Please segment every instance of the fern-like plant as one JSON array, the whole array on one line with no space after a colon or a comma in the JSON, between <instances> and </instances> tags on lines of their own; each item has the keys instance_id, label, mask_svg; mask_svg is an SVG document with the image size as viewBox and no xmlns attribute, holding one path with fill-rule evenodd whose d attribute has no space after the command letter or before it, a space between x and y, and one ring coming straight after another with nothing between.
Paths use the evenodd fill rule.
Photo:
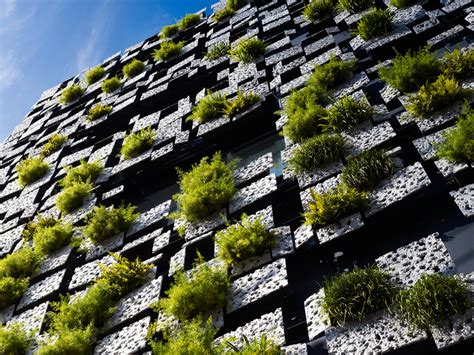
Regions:
<instances>
[{"instance_id":1,"label":"fern-like plant","mask_svg":"<svg viewBox=\"0 0 474 355\"><path fill-rule=\"evenodd\" d=\"M179 30L180 30L180 26L176 24L172 25L164 26L161 31L160 37L164 39L169 38L171 38L177 34L178 34Z\"/></svg>"},{"instance_id":2,"label":"fern-like plant","mask_svg":"<svg viewBox=\"0 0 474 355\"><path fill-rule=\"evenodd\" d=\"M167 42L162 42L159 49L155 49L153 53L153 57L155 61L165 61L177 56L181 53L181 51L184 46L185 42L183 41L177 42L179 43L175 43L172 41L165 41Z\"/></svg>"},{"instance_id":3,"label":"fern-like plant","mask_svg":"<svg viewBox=\"0 0 474 355\"><path fill-rule=\"evenodd\" d=\"M200 22L201 20L201 15L197 14L188 14L181 18L177 23L181 31L183 31L194 26Z\"/></svg>"},{"instance_id":4,"label":"fern-like plant","mask_svg":"<svg viewBox=\"0 0 474 355\"><path fill-rule=\"evenodd\" d=\"M81 182L77 181L79 182L74 182L63 189L56 199L55 205L61 213L66 214L71 212L75 210L84 204L85 200L89 193L92 188L92 184L89 182Z\"/></svg>"},{"instance_id":5,"label":"fern-like plant","mask_svg":"<svg viewBox=\"0 0 474 355\"><path fill-rule=\"evenodd\" d=\"M375 5L375 1L373 0L339 0L338 5L340 8L349 12L352 14L359 12L368 8L371 6Z\"/></svg>"},{"instance_id":6,"label":"fern-like plant","mask_svg":"<svg viewBox=\"0 0 474 355\"><path fill-rule=\"evenodd\" d=\"M121 154L124 159L128 159L135 158L148 149L151 148L156 137L156 132L150 127L148 127L132 133L125 137L121 150Z\"/></svg>"},{"instance_id":7,"label":"fern-like plant","mask_svg":"<svg viewBox=\"0 0 474 355\"><path fill-rule=\"evenodd\" d=\"M332 55L328 62L324 64L315 66L314 72L308 80L307 84L322 92L333 89L338 85L343 83L350 78L357 62L353 60L349 61L344 61Z\"/></svg>"},{"instance_id":8,"label":"fern-like plant","mask_svg":"<svg viewBox=\"0 0 474 355\"><path fill-rule=\"evenodd\" d=\"M205 58L209 60L216 60L224 56L228 55L228 53L231 47L230 46L227 42L223 42L222 41L215 43L208 51L205 55Z\"/></svg>"},{"instance_id":9,"label":"fern-like plant","mask_svg":"<svg viewBox=\"0 0 474 355\"><path fill-rule=\"evenodd\" d=\"M25 186L30 184L36 181L44 176L48 172L49 168L48 164L40 157L30 157L23 160L16 166L16 170L18 174L18 181L21 186Z\"/></svg>"},{"instance_id":10,"label":"fern-like plant","mask_svg":"<svg viewBox=\"0 0 474 355\"><path fill-rule=\"evenodd\" d=\"M377 8L374 8L360 19L354 32L356 34L366 41L386 34L393 29L393 14L389 10L385 10Z\"/></svg>"},{"instance_id":11,"label":"fern-like plant","mask_svg":"<svg viewBox=\"0 0 474 355\"><path fill-rule=\"evenodd\" d=\"M255 37L253 37L248 39L240 41L235 48L230 50L229 53L230 57L239 62L246 63L251 63L264 54L267 46L265 42Z\"/></svg>"},{"instance_id":12,"label":"fern-like plant","mask_svg":"<svg viewBox=\"0 0 474 355\"><path fill-rule=\"evenodd\" d=\"M99 177L103 170L103 167L99 161L91 162L86 162L85 160L81 160L79 165L75 167L66 166L66 176L59 181L59 185L63 187L67 187L72 185L76 182L86 182L88 181L92 183Z\"/></svg>"},{"instance_id":13,"label":"fern-like plant","mask_svg":"<svg viewBox=\"0 0 474 355\"><path fill-rule=\"evenodd\" d=\"M64 104L68 104L74 101L83 95L85 91L85 89L80 86L78 85L80 84L74 84L64 89L59 99L60 103Z\"/></svg>"},{"instance_id":14,"label":"fern-like plant","mask_svg":"<svg viewBox=\"0 0 474 355\"><path fill-rule=\"evenodd\" d=\"M40 152L40 157L45 157L49 156L60 149L67 140L67 136L63 135L59 133L56 133L49 138L47 142L42 148Z\"/></svg>"},{"instance_id":15,"label":"fern-like plant","mask_svg":"<svg viewBox=\"0 0 474 355\"><path fill-rule=\"evenodd\" d=\"M467 49L462 51L457 48L452 52L445 54L443 57L443 71L446 76L454 78L458 80L465 80L474 76L474 49Z\"/></svg>"},{"instance_id":16,"label":"fern-like plant","mask_svg":"<svg viewBox=\"0 0 474 355\"><path fill-rule=\"evenodd\" d=\"M204 97L202 98L192 110L192 115L188 116L187 121L191 120L203 123L219 117L223 115L228 106L228 101L225 95L216 93L209 93Z\"/></svg>"},{"instance_id":17,"label":"fern-like plant","mask_svg":"<svg viewBox=\"0 0 474 355\"><path fill-rule=\"evenodd\" d=\"M89 121L93 121L102 117L112 112L112 110L113 110L111 106L107 105L96 104L96 105L91 108L88 113L87 117Z\"/></svg>"},{"instance_id":18,"label":"fern-like plant","mask_svg":"<svg viewBox=\"0 0 474 355\"><path fill-rule=\"evenodd\" d=\"M239 91L236 97L232 99L227 101L223 111L225 116L229 117L233 117L243 112L256 103L260 100L260 95L253 93L248 93L246 94Z\"/></svg>"},{"instance_id":19,"label":"fern-like plant","mask_svg":"<svg viewBox=\"0 0 474 355\"><path fill-rule=\"evenodd\" d=\"M304 7L303 12L303 17L309 22L315 22L322 19L324 17L331 14L334 9L336 0L312 0Z\"/></svg>"}]
</instances>

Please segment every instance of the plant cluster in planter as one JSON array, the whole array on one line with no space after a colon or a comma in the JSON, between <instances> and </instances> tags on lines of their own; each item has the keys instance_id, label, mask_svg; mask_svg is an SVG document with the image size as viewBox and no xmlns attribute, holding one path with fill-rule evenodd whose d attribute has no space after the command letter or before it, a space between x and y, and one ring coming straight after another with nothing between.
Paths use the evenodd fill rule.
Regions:
<instances>
[{"instance_id":1,"label":"plant cluster in planter","mask_svg":"<svg viewBox=\"0 0 474 355\"><path fill-rule=\"evenodd\" d=\"M6 326L0 325L0 350L2 354L26 354L29 347L32 341L32 335L23 328L21 324L16 322Z\"/></svg>"},{"instance_id":2,"label":"plant cluster in planter","mask_svg":"<svg viewBox=\"0 0 474 355\"><path fill-rule=\"evenodd\" d=\"M80 86L79 85L79 84L74 83L74 84L66 88L62 93L59 99L60 103L65 104L63 105L68 104L78 99L84 94L85 90L85 89Z\"/></svg>"},{"instance_id":3,"label":"plant cluster in planter","mask_svg":"<svg viewBox=\"0 0 474 355\"><path fill-rule=\"evenodd\" d=\"M141 61L135 58L130 63L126 64L123 68L123 75L128 79L130 79L140 74L144 71L145 67L145 64Z\"/></svg>"},{"instance_id":4,"label":"plant cluster in planter","mask_svg":"<svg viewBox=\"0 0 474 355\"><path fill-rule=\"evenodd\" d=\"M112 110L112 106L106 105L97 104L91 108L88 112L87 118L89 121L93 121L111 113L113 109Z\"/></svg>"},{"instance_id":5,"label":"plant cluster in planter","mask_svg":"<svg viewBox=\"0 0 474 355\"><path fill-rule=\"evenodd\" d=\"M48 163L44 162L42 156L38 157L30 157L23 160L16 166L16 170L18 174L18 181L21 186L26 186L36 181L44 176L48 172L49 168Z\"/></svg>"},{"instance_id":6,"label":"plant cluster in planter","mask_svg":"<svg viewBox=\"0 0 474 355\"><path fill-rule=\"evenodd\" d=\"M51 155L52 154L60 149L67 140L67 136L66 136L59 133L53 135L48 139L47 143L45 143L40 152L40 157L44 158Z\"/></svg>"},{"instance_id":7,"label":"plant cluster in planter","mask_svg":"<svg viewBox=\"0 0 474 355\"><path fill-rule=\"evenodd\" d=\"M120 78L119 78L116 76L115 76L111 78L103 81L102 84L102 89L104 93L110 94L114 92L120 88L122 84Z\"/></svg>"},{"instance_id":8,"label":"plant cluster in planter","mask_svg":"<svg viewBox=\"0 0 474 355\"><path fill-rule=\"evenodd\" d=\"M230 48L230 44L226 42L221 41L216 43L208 50L208 51L205 56L206 59L211 60L216 60L224 56L228 55Z\"/></svg>"},{"instance_id":9,"label":"plant cluster in planter","mask_svg":"<svg viewBox=\"0 0 474 355\"><path fill-rule=\"evenodd\" d=\"M95 182L102 172L103 171L103 167L99 161L91 162L86 162L85 160L81 160L79 165L75 167L70 166L66 167L66 174L64 178L59 181L59 185L63 187L67 187L71 185L75 182L85 182L90 181L91 183Z\"/></svg>"},{"instance_id":10,"label":"plant cluster in planter","mask_svg":"<svg viewBox=\"0 0 474 355\"><path fill-rule=\"evenodd\" d=\"M264 55L267 46L265 42L255 37L243 40L238 43L237 46L229 51L229 56L237 62L241 62L246 64L254 62L255 60Z\"/></svg>"},{"instance_id":11,"label":"plant cluster in planter","mask_svg":"<svg viewBox=\"0 0 474 355\"><path fill-rule=\"evenodd\" d=\"M460 51L457 47L453 52L445 54L442 59L443 72L446 76L454 78L458 80L465 80L474 76L474 49L469 49L464 51Z\"/></svg>"},{"instance_id":12,"label":"plant cluster in planter","mask_svg":"<svg viewBox=\"0 0 474 355\"><path fill-rule=\"evenodd\" d=\"M385 10L377 8L374 8L366 14L358 21L357 26L354 32L356 34L366 41L386 34L390 32L393 28L393 18L394 14L389 10Z\"/></svg>"},{"instance_id":13,"label":"plant cluster in planter","mask_svg":"<svg viewBox=\"0 0 474 355\"><path fill-rule=\"evenodd\" d=\"M87 84L87 85L91 85L97 82L105 76L105 69L101 66L96 66L87 72L85 76L85 80Z\"/></svg>"},{"instance_id":14,"label":"plant cluster in planter","mask_svg":"<svg viewBox=\"0 0 474 355\"><path fill-rule=\"evenodd\" d=\"M167 42L162 42L159 49L155 49L153 53L153 57L155 61L165 61L173 58L177 56L181 53L181 51L184 46L185 42L183 41L176 43L172 41L165 41Z\"/></svg>"},{"instance_id":15,"label":"plant cluster in planter","mask_svg":"<svg viewBox=\"0 0 474 355\"><path fill-rule=\"evenodd\" d=\"M338 3L338 7L352 14L362 11L376 4L374 0L339 0Z\"/></svg>"},{"instance_id":16,"label":"plant cluster in planter","mask_svg":"<svg viewBox=\"0 0 474 355\"><path fill-rule=\"evenodd\" d=\"M201 15L197 14L187 14L176 23L176 24L165 26L162 28L160 36L163 39L172 38L180 32L192 27L197 24L201 21Z\"/></svg>"},{"instance_id":17,"label":"plant cluster in planter","mask_svg":"<svg viewBox=\"0 0 474 355\"><path fill-rule=\"evenodd\" d=\"M213 17L216 22L219 22L228 17L234 15L237 10L244 6L247 2L247 0L227 0L226 2L226 6L221 10L213 14Z\"/></svg>"},{"instance_id":18,"label":"plant cluster in planter","mask_svg":"<svg viewBox=\"0 0 474 355\"><path fill-rule=\"evenodd\" d=\"M339 132L351 129L359 126L362 122L370 120L373 115L374 111L368 102L362 100L358 100L349 96L345 96L336 102L327 112L327 124L326 128L332 130Z\"/></svg>"},{"instance_id":19,"label":"plant cluster in planter","mask_svg":"<svg viewBox=\"0 0 474 355\"><path fill-rule=\"evenodd\" d=\"M34 250L38 257L42 258L56 251L70 243L73 233L73 228L72 224L63 222L64 221L49 217L39 217L36 222L29 222L23 232L24 239L32 241Z\"/></svg>"},{"instance_id":20,"label":"plant cluster in planter","mask_svg":"<svg viewBox=\"0 0 474 355\"><path fill-rule=\"evenodd\" d=\"M335 0L311 0L304 8L302 13L304 18L309 22L315 22L329 15L333 12L335 8L336 2Z\"/></svg>"},{"instance_id":21,"label":"plant cluster in planter","mask_svg":"<svg viewBox=\"0 0 474 355\"><path fill-rule=\"evenodd\" d=\"M150 148L151 148L156 137L156 133L151 127L147 127L136 132L131 133L125 137L123 144L121 148L121 156L126 160L134 158L138 156L145 151Z\"/></svg>"}]
</instances>

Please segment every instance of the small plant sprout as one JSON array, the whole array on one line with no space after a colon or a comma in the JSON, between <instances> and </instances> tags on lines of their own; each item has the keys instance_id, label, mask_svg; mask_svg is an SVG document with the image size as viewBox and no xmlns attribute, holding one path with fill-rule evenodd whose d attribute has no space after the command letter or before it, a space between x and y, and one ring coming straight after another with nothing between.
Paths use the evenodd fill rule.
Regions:
<instances>
[{"instance_id":1,"label":"small plant sprout","mask_svg":"<svg viewBox=\"0 0 474 355\"><path fill-rule=\"evenodd\" d=\"M456 49L453 52L445 54L443 57L443 71L446 76L454 78L458 80L464 80L470 78L474 76L474 49L470 48L463 51Z\"/></svg>"},{"instance_id":2,"label":"small plant sprout","mask_svg":"<svg viewBox=\"0 0 474 355\"><path fill-rule=\"evenodd\" d=\"M64 104L62 105L68 104L78 99L82 96L85 91L86 90L76 83L66 88L62 93L59 99L60 103Z\"/></svg>"},{"instance_id":3,"label":"small plant sprout","mask_svg":"<svg viewBox=\"0 0 474 355\"><path fill-rule=\"evenodd\" d=\"M155 49L153 53L153 57L155 61L165 61L173 58L177 56L181 53L181 51L184 46L185 42L183 41L176 43L172 41L165 41L167 42L162 42L159 49Z\"/></svg>"},{"instance_id":4,"label":"small plant sprout","mask_svg":"<svg viewBox=\"0 0 474 355\"><path fill-rule=\"evenodd\" d=\"M314 72L313 73L307 82L308 86L313 86L315 90L324 91L330 90L343 83L350 78L357 62L353 60L349 61L344 61L332 55L328 62L324 64L315 66Z\"/></svg>"},{"instance_id":5,"label":"small plant sprout","mask_svg":"<svg viewBox=\"0 0 474 355\"><path fill-rule=\"evenodd\" d=\"M104 68L100 66L96 66L90 70L85 74L85 80L87 84L87 85L91 85L97 82L105 76L105 70Z\"/></svg>"},{"instance_id":6,"label":"small plant sprout","mask_svg":"<svg viewBox=\"0 0 474 355\"><path fill-rule=\"evenodd\" d=\"M357 34L366 41L386 34L392 30L393 26L393 14L388 10L384 10L375 8L361 18L358 23L355 32Z\"/></svg>"},{"instance_id":7,"label":"small plant sprout","mask_svg":"<svg viewBox=\"0 0 474 355\"><path fill-rule=\"evenodd\" d=\"M133 59L132 61L123 67L123 75L128 79L130 79L140 74L144 71L145 67L145 64L141 61L137 59Z\"/></svg>"},{"instance_id":8,"label":"small plant sprout","mask_svg":"<svg viewBox=\"0 0 474 355\"><path fill-rule=\"evenodd\" d=\"M370 120L374 112L369 103L365 100L358 100L349 96L345 96L334 104L328 111L327 120L327 128L340 132L354 128L360 125L362 122Z\"/></svg>"},{"instance_id":9,"label":"small plant sprout","mask_svg":"<svg viewBox=\"0 0 474 355\"><path fill-rule=\"evenodd\" d=\"M260 98L259 94L249 93L245 94L239 91L236 97L232 99L227 101L224 111L225 116L229 117L233 117L243 112L256 103L259 102Z\"/></svg>"},{"instance_id":10,"label":"small plant sprout","mask_svg":"<svg viewBox=\"0 0 474 355\"><path fill-rule=\"evenodd\" d=\"M181 18L177 23L181 31L183 31L194 26L200 22L201 20L201 15L197 14L188 14Z\"/></svg>"},{"instance_id":11,"label":"small plant sprout","mask_svg":"<svg viewBox=\"0 0 474 355\"><path fill-rule=\"evenodd\" d=\"M179 34L178 33L180 29L179 25L176 24L172 25L164 26L161 31L160 37L164 39L169 38L171 38L177 34Z\"/></svg>"},{"instance_id":12,"label":"small plant sprout","mask_svg":"<svg viewBox=\"0 0 474 355\"><path fill-rule=\"evenodd\" d=\"M264 55L267 45L261 40L255 37L253 37L248 39L240 41L234 49L231 49L229 53L231 58L238 62L247 63L252 63L258 58Z\"/></svg>"},{"instance_id":13,"label":"small plant sprout","mask_svg":"<svg viewBox=\"0 0 474 355\"><path fill-rule=\"evenodd\" d=\"M120 88L122 84L120 79L116 76L109 79L103 81L102 85L102 89L104 93L110 94L114 92Z\"/></svg>"},{"instance_id":14,"label":"small plant sprout","mask_svg":"<svg viewBox=\"0 0 474 355\"><path fill-rule=\"evenodd\" d=\"M121 154L124 159L128 159L135 158L148 149L151 148L156 137L156 133L150 126L139 131L130 133L129 135L125 137L121 150Z\"/></svg>"},{"instance_id":15,"label":"small plant sprout","mask_svg":"<svg viewBox=\"0 0 474 355\"><path fill-rule=\"evenodd\" d=\"M219 117L223 115L226 109L228 104L228 100L226 99L225 95L217 93L208 93L205 97L201 99L193 109L191 115L186 119L203 123Z\"/></svg>"},{"instance_id":16,"label":"small plant sprout","mask_svg":"<svg viewBox=\"0 0 474 355\"><path fill-rule=\"evenodd\" d=\"M315 22L322 19L326 16L331 14L334 9L335 5L335 0L312 0L303 8L303 17L309 22Z\"/></svg>"},{"instance_id":17,"label":"small plant sprout","mask_svg":"<svg viewBox=\"0 0 474 355\"><path fill-rule=\"evenodd\" d=\"M205 56L206 59L211 60L216 60L224 56L227 56L230 49L230 44L221 41L214 44L208 51Z\"/></svg>"},{"instance_id":18,"label":"small plant sprout","mask_svg":"<svg viewBox=\"0 0 474 355\"><path fill-rule=\"evenodd\" d=\"M343 10L350 12L352 14L359 12L368 8L376 4L374 0L339 0L338 2L338 6Z\"/></svg>"},{"instance_id":19,"label":"small plant sprout","mask_svg":"<svg viewBox=\"0 0 474 355\"><path fill-rule=\"evenodd\" d=\"M47 142L42 148L40 152L40 156L44 158L45 157L49 156L60 149L67 140L67 136L66 136L59 133L53 135L49 138Z\"/></svg>"},{"instance_id":20,"label":"small plant sprout","mask_svg":"<svg viewBox=\"0 0 474 355\"><path fill-rule=\"evenodd\" d=\"M88 113L87 117L89 121L93 121L98 119L109 114L113 110L111 106L107 105L96 104L96 105L91 108Z\"/></svg>"},{"instance_id":21,"label":"small plant sprout","mask_svg":"<svg viewBox=\"0 0 474 355\"><path fill-rule=\"evenodd\" d=\"M44 176L48 172L49 168L48 164L40 157L30 157L23 160L16 166L16 170L18 174L18 180L19 184L23 187L32 183L38 180Z\"/></svg>"},{"instance_id":22,"label":"small plant sprout","mask_svg":"<svg viewBox=\"0 0 474 355\"><path fill-rule=\"evenodd\" d=\"M84 204L85 200L89 193L92 188L92 184L89 182L75 182L70 185L64 188L58 196L56 200L56 206L61 213L66 214L71 212L75 210Z\"/></svg>"}]
</instances>

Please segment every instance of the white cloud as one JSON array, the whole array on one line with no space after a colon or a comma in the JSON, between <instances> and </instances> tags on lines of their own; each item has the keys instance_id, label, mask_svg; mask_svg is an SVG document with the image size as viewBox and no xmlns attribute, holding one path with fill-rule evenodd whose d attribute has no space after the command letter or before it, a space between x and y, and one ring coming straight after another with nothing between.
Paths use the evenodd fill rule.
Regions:
<instances>
[{"instance_id":1,"label":"white cloud","mask_svg":"<svg viewBox=\"0 0 474 355\"><path fill-rule=\"evenodd\" d=\"M17 81L21 79L22 74L18 66L19 61L13 51L9 51L4 53L0 56L0 90L6 89L11 86Z\"/></svg>"},{"instance_id":2,"label":"white cloud","mask_svg":"<svg viewBox=\"0 0 474 355\"><path fill-rule=\"evenodd\" d=\"M15 9L16 5L16 0L0 0L0 15L2 18L6 18L10 17L13 13Z\"/></svg>"}]
</instances>

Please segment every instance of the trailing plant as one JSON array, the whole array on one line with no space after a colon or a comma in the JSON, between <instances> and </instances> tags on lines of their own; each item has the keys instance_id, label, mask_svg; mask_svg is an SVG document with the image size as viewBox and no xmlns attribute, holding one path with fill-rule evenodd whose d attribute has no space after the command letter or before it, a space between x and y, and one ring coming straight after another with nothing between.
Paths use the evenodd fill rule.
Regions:
<instances>
[{"instance_id":1,"label":"trailing plant","mask_svg":"<svg viewBox=\"0 0 474 355\"><path fill-rule=\"evenodd\" d=\"M373 8L371 11L366 14L358 21L357 26L354 33L359 35L362 39L366 40L366 41L386 34L393 29L393 13L389 10L385 10L377 8Z\"/></svg>"},{"instance_id":2,"label":"trailing plant","mask_svg":"<svg viewBox=\"0 0 474 355\"><path fill-rule=\"evenodd\" d=\"M312 189L310 191L312 201L309 204L309 210L302 215L305 217L305 224L309 225L322 226L336 222L343 218L366 208L368 203L367 197L366 193L362 193L353 188L340 185L334 189L330 190L325 193L319 193Z\"/></svg>"},{"instance_id":3,"label":"trailing plant","mask_svg":"<svg viewBox=\"0 0 474 355\"><path fill-rule=\"evenodd\" d=\"M161 31L160 37L164 39L169 38L171 38L178 33L180 29L179 25L175 24L172 25L164 26Z\"/></svg>"},{"instance_id":4,"label":"trailing plant","mask_svg":"<svg viewBox=\"0 0 474 355\"><path fill-rule=\"evenodd\" d=\"M135 158L148 149L151 148L156 137L156 133L151 127L147 127L140 130L136 132L131 133L125 137L121 150L121 154L124 159L128 159Z\"/></svg>"},{"instance_id":5,"label":"trailing plant","mask_svg":"<svg viewBox=\"0 0 474 355\"><path fill-rule=\"evenodd\" d=\"M228 53L230 49L230 44L226 42L221 41L216 43L208 50L209 51L205 54L205 58L209 60L216 60L221 57L228 55Z\"/></svg>"},{"instance_id":6,"label":"trailing plant","mask_svg":"<svg viewBox=\"0 0 474 355\"><path fill-rule=\"evenodd\" d=\"M79 166L73 167L70 166L66 167L66 174L64 178L59 181L59 185L63 187L67 187L72 186L76 182L86 182L88 181L92 183L95 182L102 172L103 171L103 167L99 161L90 162L90 163L82 159Z\"/></svg>"},{"instance_id":7,"label":"trailing plant","mask_svg":"<svg viewBox=\"0 0 474 355\"><path fill-rule=\"evenodd\" d=\"M436 57L434 53L430 52L427 47L414 53L408 52L404 55L397 54L397 55L392 61L392 65L388 67L383 67L378 70L381 79L400 91L405 93L414 91L427 82L430 82L436 79L441 72L441 64Z\"/></svg>"},{"instance_id":8,"label":"trailing plant","mask_svg":"<svg viewBox=\"0 0 474 355\"><path fill-rule=\"evenodd\" d=\"M352 14L359 12L368 8L376 4L374 0L339 0L338 5L340 8L349 12Z\"/></svg>"},{"instance_id":9,"label":"trailing plant","mask_svg":"<svg viewBox=\"0 0 474 355\"><path fill-rule=\"evenodd\" d=\"M128 79L130 79L140 74L144 71L145 67L145 64L141 61L135 58L130 63L126 64L123 68L123 75Z\"/></svg>"},{"instance_id":10,"label":"trailing plant","mask_svg":"<svg viewBox=\"0 0 474 355\"><path fill-rule=\"evenodd\" d=\"M334 9L335 5L335 0L312 0L305 6L302 13L304 18L309 22L315 22L322 19L324 17L331 14Z\"/></svg>"},{"instance_id":11,"label":"trailing plant","mask_svg":"<svg viewBox=\"0 0 474 355\"><path fill-rule=\"evenodd\" d=\"M60 149L62 146L67 140L67 136L63 135L59 133L57 133L53 135L48 139L47 143L45 143L40 152L40 157L43 158L49 156Z\"/></svg>"},{"instance_id":12,"label":"trailing plant","mask_svg":"<svg viewBox=\"0 0 474 355\"><path fill-rule=\"evenodd\" d=\"M318 89L323 92L334 88L338 85L344 83L351 76L356 64L355 60L348 61L344 61L332 55L328 62L324 64L315 66L314 72L308 80L307 84L310 86L314 86L316 91Z\"/></svg>"},{"instance_id":13,"label":"trailing plant","mask_svg":"<svg viewBox=\"0 0 474 355\"><path fill-rule=\"evenodd\" d=\"M55 202L56 206L61 213L66 214L71 212L83 205L87 196L92 188L92 185L89 181L85 182L78 182L74 182L63 189L61 193L58 196Z\"/></svg>"},{"instance_id":14,"label":"trailing plant","mask_svg":"<svg viewBox=\"0 0 474 355\"><path fill-rule=\"evenodd\" d=\"M87 84L87 85L91 85L97 82L105 76L105 70L104 68L100 66L96 66L87 72L85 76L85 80Z\"/></svg>"},{"instance_id":15,"label":"trailing plant","mask_svg":"<svg viewBox=\"0 0 474 355\"><path fill-rule=\"evenodd\" d=\"M108 208L104 206L94 206L92 211L86 216L86 225L82 230L83 234L90 239L93 243L97 244L108 238L128 230L136 219L138 218L139 214L135 213L136 207L131 205L123 205L117 208Z\"/></svg>"},{"instance_id":16,"label":"trailing plant","mask_svg":"<svg viewBox=\"0 0 474 355\"><path fill-rule=\"evenodd\" d=\"M395 7L400 9L401 8L406 7L415 3L419 1L420 0L390 0L390 4Z\"/></svg>"},{"instance_id":17,"label":"trailing plant","mask_svg":"<svg viewBox=\"0 0 474 355\"><path fill-rule=\"evenodd\" d=\"M59 99L60 103L65 104L71 103L72 102L82 96L85 91L86 90L76 83L66 88L62 93Z\"/></svg>"},{"instance_id":18,"label":"trailing plant","mask_svg":"<svg viewBox=\"0 0 474 355\"><path fill-rule=\"evenodd\" d=\"M89 121L93 121L106 115L107 115L113 111L112 106L106 105L97 104L91 108L88 113L88 119Z\"/></svg>"},{"instance_id":19,"label":"trailing plant","mask_svg":"<svg viewBox=\"0 0 474 355\"><path fill-rule=\"evenodd\" d=\"M268 230L259 217L252 220L243 214L240 221L227 227L225 230L217 232L215 238L219 247L219 251L218 255L226 264L231 265L250 257L258 255L264 251L273 247L276 242L276 237L274 232Z\"/></svg>"},{"instance_id":20,"label":"trailing plant","mask_svg":"<svg viewBox=\"0 0 474 355\"><path fill-rule=\"evenodd\" d=\"M470 293L467 284L455 276L446 276L439 274L423 274L419 280L409 289L400 291L397 304L398 313L402 319L408 322L409 326L416 329L427 330L434 326L443 326L449 322L450 317L457 315L464 315L471 307Z\"/></svg>"},{"instance_id":21,"label":"trailing plant","mask_svg":"<svg viewBox=\"0 0 474 355\"><path fill-rule=\"evenodd\" d=\"M472 90L468 89L463 89L459 83L459 82L452 78L447 77L444 75L440 75L436 81L432 83L423 85L416 94L413 94L408 97L408 101L407 110L414 115L421 118L425 118L430 114L439 110L458 100L462 99L472 93Z\"/></svg>"},{"instance_id":22,"label":"trailing plant","mask_svg":"<svg viewBox=\"0 0 474 355\"><path fill-rule=\"evenodd\" d=\"M343 137L339 135L329 134L320 134L303 141L294 151L289 161L289 165L292 171L298 174L306 172L312 172L325 165L336 161L342 157L342 153L344 152L345 144Z\"/></svg>"},{"instance_id":23,"label":"trailing plant","mask_svg":"<svg viewBox=\"0 0 474 355\"><path fill-rule=\"evenodd\" d=\"M23 187L32 183L43 177L48 172L49 168L48 164L40 157L30 157L23 160L16 166L16 170L18 175L19 184Z\"/></svg>"},{"instance_id":24,"label":"trailing plant","mask_svg":"<svg viewBox=\"0 0 474 355\"><path fill-rule=\"evenodd\" d=\"M26 354L29 347L32 339L31 334L25 331L24 327L19 323L15 322L6 326L0 325L0 353L3 354L13 355L20 354Z\"/></svg>"},{"instance_id":25,"label":"trailing plant","mask_svg":"<svg viewBox=\"0 0 474 355\"><path fill-rule=\"evenodd\" d=\"M211 160L207 157L202 158L199 164L193 166L191 170L187 172L178 169L180 193L174 195L173 198L177 203L178 207L178 212L173 216L176 218L182 218L190 222L195 222L203 219L222 209L226 205L236 192L234 185L233 170L235 166L234 162L227 164L223 161L220 152L216 152Z\"/></svg>"},{"instance_id":26,"label":"trailing plant","mask_svg":"<svg viewBox=\"0 0 474 355\"><path fill-rule=\"evenodd\" d=\"M192 114L186 119L187 121L191 120L203 123L219 117L223 115L228 105L228 101L225 95L218 93L210 93L210 92L198 102L196 106L193 107Z\"/></svg>"},{"instance_id":27,"label":"trailing plant","mask_svg":"<svg viewBox=\"0 0 474 355\"><path fill-rule=\"evenodd\" d=\"M466 80L474 75L474 49L468 49L464 51L460 51L457 47L452 53L446 53L443 57L443 71L446 76L454 78L458 80Z\"/></svg>"},{"instance_id":28,"label":"trailing plant","mask_svg":"<svg viewBox=\"0 0 474 355\"><path fill-rule=\"evenodd\" d=\"M188 14L181 18L177 23L181 31L185 30L197 24L201 21L201 15L197 14Z\"/></svg>"},{"instance_id":29,"label":"trailing plant","mask_svg":"<svg viewBox=\"0 0 474 355\"><path fill-rule=\"evenodd\" d=\"M253 38L246 39L239 42L235 48L230 50L229 54L235 61L245 63L251 63L264 54L267 46L265 42L255 37L251 37Z\"/></svg>"},{"instance_id":30,"label":"trailing plant","mask_svg":"<svg viewBox=\"0 0 474 355\"><path fill-rule=\"evenodd\" d=\"M121 80L116 76L109 79L103 81L102 86L102 88L103 92L109 94L114 92L120 88L122 84L121 85Z\"/></svg>"},{"instance_id":31,"label":"trailing plant","mask_svg":"<svg viewBox=\"0 0 474 355\"><path fill-rule=\"evenodd\" d=\"M165 41L167 42L162 42L159 49L155 49L153 53L154 60L157 61L165 61L174 57L178 56L181 52L181 51L184 46L185 42L183 41L177 42L179 43L175 43L172 41Z\"/></svg>"},{"instance_id":32,"label":"trailing plant","mask_svg":"<svg viewBox=\"0 0 474 355\"><path fill-rule=\"evenodd\" d=\"M229 117L233 117L243 112L256 103L260 101L260 95L251 92L249 93L243 93L239 91L236 97L230 100L227 100L226 104L223 110L225 116Z\"/></svg>"},{"instance_id":33,"label":"trailing plant","mask_svg":"<svg viewBox=\"0 0 474 355\"><path fill-rule=\"evenodd\" d=\"M322 310L329 318L332 325L342 325L347 322L360 321L364 319L368 314L384 309L390 306L396 293L396 289L390 279L390 275L386 272L381 270L376 266L369 266L364 268L356 268L349 272L339 273L332 278L324 280L324 297L322 301Z\"/></svg>"},{"instance_id":34,"label":"trailing plant","mask_svg":"<svg viewBox=\"0 0 474 355\"><path fill-rule=\"evenodd\" d=\"M354 128L361 124L363 122L369 120L373 115L374 111L370 104L364 100L358 100L349 96L345 96L339 100L328 110L327 121L327 128L339 132Z\"/></svg>"}]
</instances>

